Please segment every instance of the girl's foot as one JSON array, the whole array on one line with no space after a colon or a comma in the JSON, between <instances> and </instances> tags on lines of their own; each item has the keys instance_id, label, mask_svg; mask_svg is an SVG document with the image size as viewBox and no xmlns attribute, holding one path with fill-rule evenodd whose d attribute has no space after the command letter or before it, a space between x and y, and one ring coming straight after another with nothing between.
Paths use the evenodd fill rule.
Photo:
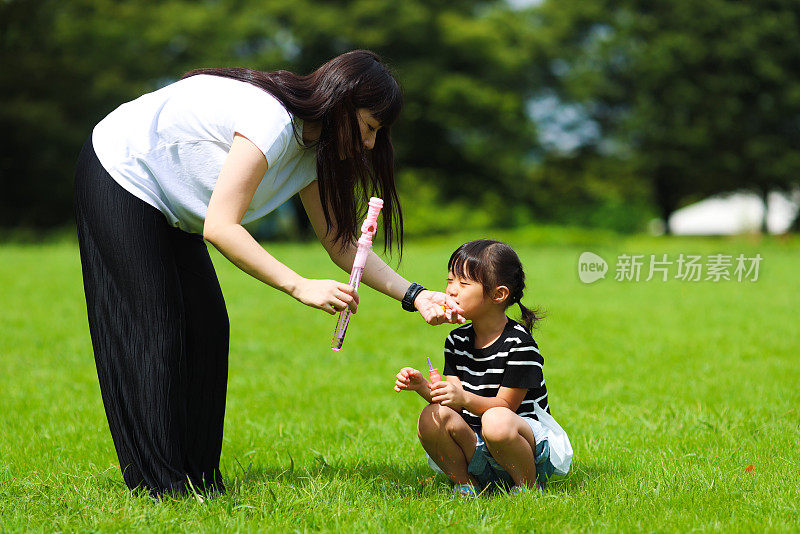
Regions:
<instances>
[{"instance_id":1,"label":"girl's foot","mask_svg":"<svg viewBox=\"0 0 800 534\"><path fill-rule=\"evenodd\" d=\"M542 495L543 491L538 483L535 489L524 485L518 486L513 486L509 491L509 495Z\"/></svg>"},{"instance_id":2,"label":"girl's foot","mask_svg":"<svg viewBox=\"0 0 800 534\"><path fill-rule=\"evenodd\" d=\"M459 496L464 497L477 497L477 492L475 487L470 484L455 484L453 487L453 493Z\"/></svg>"}]
</instances>

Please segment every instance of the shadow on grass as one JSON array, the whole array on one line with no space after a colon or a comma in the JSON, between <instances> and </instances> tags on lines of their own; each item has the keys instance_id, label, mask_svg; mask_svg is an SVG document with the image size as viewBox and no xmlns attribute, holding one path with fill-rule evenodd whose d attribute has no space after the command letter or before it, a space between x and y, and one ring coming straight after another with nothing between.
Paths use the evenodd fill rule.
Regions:
<instances>
[{"instance_id":1,"label":"shadow on grass","mask_svg":"<svg viewBox=\"0 0 800 534\"><path fill-rule=\"evenodd\" d=\"M238 470L227 482L234 485L274 481L301 487L317 483L320 479L335 480L356 480L359 484L385 491L407 492L411 491L417 494L442 491L449 494L450 486L447 477L436 474L423 462L403 464L371 461L359 459L352 463L330 465L323 456L318 456L312 466L296 467L292 458L287 466L260 466L251 464ZM608 464L574 462L567 477L554 476L549 484L548 494L564 494L583 491L605 485L610 477L621 474L620 470Z\"/></svg>"},{"instance_id":2,"label":"shadow on grass","mask_svg":"<svg viewBox=\"0 0 800 534\"><path fill-rule=\"evenodd\" d=\"M427 488L436 487L449 488L447 479L442 475L437 476L425 463L404 464L381 462L359 459L351 463L331 464L320 454L313 465L295 466L294 460L290 456L289 465L277 466L249 465L245 467L240 465L235 474L227 478L226 483L230 485L237 485L273 481L301 487L314 484L321 479L334 480L354 480L366 487L373 487L385 491L412 491L419 492Z\"/></svg>"},{"instance_id":3,"label":"shadow on grass","mask_svg":"<svg viewBox=\"0 0 800 534\"><path fill-rule=\"evenodd\" d=\"M303 485L312 479L321 478L335 479L340 478L357 479L363 482L377 482L381 481L398 482L409 484L418 483L436 475L426 466L421 465L417 467L400 467L388 464L360 462L357 466L339 466L323 465L316 468L299 470L255 466L246 473L242 479L260 481L275 480Z\"/></svg>"}]
</instances>

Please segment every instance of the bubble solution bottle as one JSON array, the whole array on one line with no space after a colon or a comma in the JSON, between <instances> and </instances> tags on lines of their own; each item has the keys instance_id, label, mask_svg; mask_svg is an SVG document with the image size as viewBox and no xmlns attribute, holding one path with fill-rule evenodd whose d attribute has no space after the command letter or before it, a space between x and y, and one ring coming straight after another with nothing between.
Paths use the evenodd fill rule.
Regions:
<instances>
[{"instance_id":1,"label":"bubble solution bottle","mask_svg":"<svg viewBox=\"0 0 800 534\"><path fill-rule=\"evenodd\" d=\"M439 374L438 369L433 367L429 356L427 359L428 363L430 376L430 380L431 384L437 383L442 380Z\"/></svg>"}]
</instances>

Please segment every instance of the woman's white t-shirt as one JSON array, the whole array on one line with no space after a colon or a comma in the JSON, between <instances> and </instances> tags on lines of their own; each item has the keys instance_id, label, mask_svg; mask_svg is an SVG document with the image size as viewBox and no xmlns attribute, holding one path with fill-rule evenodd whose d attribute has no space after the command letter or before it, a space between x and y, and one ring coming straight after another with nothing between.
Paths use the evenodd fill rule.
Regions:
<instances>
[{"instance_id":1,"label":"woman's white t-shirt","mask_svg":"<svg viewBox=\"0 0 800 534\"><path fill-rule=\"evenodd\" d=\"M316 154L313 148L305 148L297 142L291 116L277 99L265 91L246 82L209 75L197 75L177 82L118 107L93 128L92 142L99 161L108 172L123 188L163 213L172 225L190 232L201 233L209 201L236 132L251 140L265 154L268 168L242 220L244 224L266 215L316 179ZM296 122L301 131L302 124L299 118Z\"/></svg>"}]
</instances>

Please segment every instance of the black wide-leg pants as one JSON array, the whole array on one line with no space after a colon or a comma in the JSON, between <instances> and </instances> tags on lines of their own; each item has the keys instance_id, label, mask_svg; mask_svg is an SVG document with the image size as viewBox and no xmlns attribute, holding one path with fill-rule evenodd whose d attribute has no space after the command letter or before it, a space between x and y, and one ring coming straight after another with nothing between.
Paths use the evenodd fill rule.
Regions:
<instances>
[{"instance_id":1,"label":"black wide-leg pants","mask_svg":"<svg viewBox=\"0 0 800 534\"><path fill-rule=\"evenodd\" d=\"M75 208L89 325L103 402L125 482L130 489L143 488L156 495L167 492L186 493L192 485L197 491L224 490L219 465L222 443L228 364L229 323L223 296L203 237L171 227L161 212L124 190L100 165L89 138L80 155L75 176Z\"/></svg>"}]
</instances>

